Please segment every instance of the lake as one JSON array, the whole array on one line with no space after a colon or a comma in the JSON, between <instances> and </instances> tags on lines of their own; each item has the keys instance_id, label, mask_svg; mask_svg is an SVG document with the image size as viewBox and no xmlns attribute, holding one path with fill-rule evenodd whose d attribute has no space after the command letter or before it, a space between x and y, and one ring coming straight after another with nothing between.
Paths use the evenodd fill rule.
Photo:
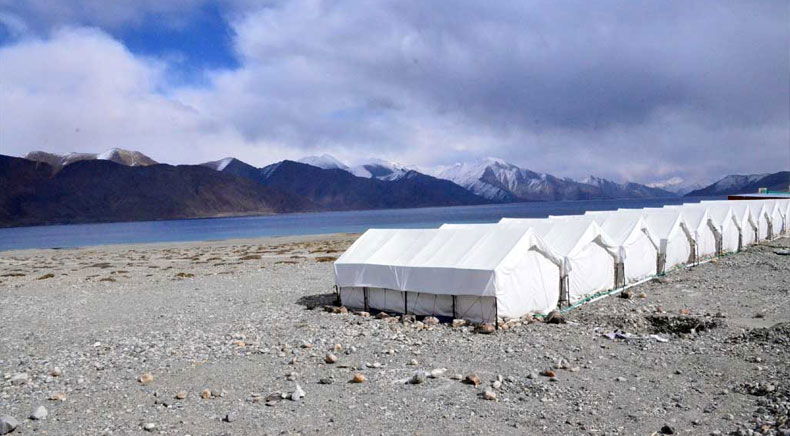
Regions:
<instances>
[{"instance_id":1,"label":"lake","mask_svg":"<svg viewBox=\"0 0 790 436\"><path fill-rule=\"evenodd\" d=\"M321 234L348 232L362 232L371 228L434 228L444 223L489 223L496 222L503 217L546 217L550 215L582 214L589 210L610 210L621 208L659 207L666 204L679 204L685 202L697 202L706 198L669 198L659 199L565 201L519 203L491 205L379 210L290 214L263 216L113 223L39 226L0 229L0 250L39 248L67 248L113 244L215 240L277 236Z\"/></svg>"}]
</instances>

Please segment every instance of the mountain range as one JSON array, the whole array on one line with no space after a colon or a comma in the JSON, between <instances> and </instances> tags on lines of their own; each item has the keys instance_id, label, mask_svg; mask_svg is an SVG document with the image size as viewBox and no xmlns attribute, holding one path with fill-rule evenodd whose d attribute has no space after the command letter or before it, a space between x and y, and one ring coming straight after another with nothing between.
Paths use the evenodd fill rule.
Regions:
<instances>
[{"instance_id":1,"label":"mountain range","mask_svg":"<svg viewBox=\"0 0 790 436\"><path fill-rule=\"evenodd\" d=\"M0 227L51 224L153 220L243 215L260 215L323 209L306 199L264 186L247 179L219 172L200 166L181 165L175 166L160 164L144 166L130 166L107 160L89 159L68 163L59 171L48 163L0 155Z\"/></svg>"},{"instance_id":2,"label":"mountain range","mask_svg":"<svg viewBox=\"0 0 790 436\"><path fill-rule=\"evenodd\" d=\"M231 157L198 165L162 165L140 152L112 149L102 153L80 153L58 154L37 151L20 158L0 155L0 226L186 218L331 210L353 210L468 205L530 201L670 197L678 195L667 190L636 183L619 183L593 176L580 180L558 177L525 169L499 159L490 158L471 163L461 163L434 170L423 170L392 162L374 160L355 166L349 166L329 155L309 156L297 161L286 160L258 168ZM692 192L687 195L720 195L739 192L756 192L756 187L787 187L788 172L769 175L730 176L704 189Z\"/></svg>"},{"instance_id":3,"label":"mountain range","mask_svg":"<svg viewBox=\"0 0 790 436\"><path fill-rule=\"evenodd\" d=\"M704 188L692 191L685 195L688 197L695 196L710 196L734 194L755 193L761 188L766 188L772 191L782 191L787 192L790 188L790 171L782 171L777 173L767 174L741 175L729 175L710 185Z\"/></svg>"}]
</instances>

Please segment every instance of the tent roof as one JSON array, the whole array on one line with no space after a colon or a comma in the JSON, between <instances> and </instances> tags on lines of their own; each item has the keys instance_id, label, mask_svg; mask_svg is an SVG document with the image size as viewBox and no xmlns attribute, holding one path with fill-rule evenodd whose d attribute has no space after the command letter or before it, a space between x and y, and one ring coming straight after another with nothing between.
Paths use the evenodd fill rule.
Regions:
<instances>
[{"instance_id":1,"label":"tent roof","mask_svg":"<svg viewBox=\"0 0 790 436\"><path fill-rule=\"evenodd\" d=\"M687 205L676 205L666 206L662 209L669 210L678 210L689 225L695 230L706 229L709 221L713 222L714 226L720 231L720 224L715 222L710 215L707 207L703 206L699 206L696 204L691 204Z\"/></svg>"},{"instance_id":2,"label":"tent roof","mask_svg":"<svg viewBox=\"0 0 790 436\"><path fill-rule=\"evenodd\" d=\"M560 221L545 219L532 219L502 218L499 223L503 226L510 226L530 228L538 235L558 254L564 257L570 256L590 243L598 239L604 247L615 256L617 244L611 241L598 224L593 221L565 219Z\"/></svg>"},{"instance_id":3,"label":"tent roof","mask_svg":"<svg viewBox=\"0 0 790 436\"><path fill-rule=\"evenodd\" d=\"M706 208L710 217L717 226L721 229L733 222L733 218L738 219L731 205L727 203L714 203L710 204L690 204L688 208Z\"/></svg>"},{"instance_id":4,"label":"tent roof","mask_svg":"<svg viewBox=\"0 0 790 436\"><path fill-rule=\"evenodd\" d=\"M656 244L658 242L650 230L648 225L641 216L634 214L618 214L613 211L597 211L607 213L594 213L582 215L549 216L553 220L580 220L590 222L594 222L599 225L607 237L614 243L618 245L622 245L628 242L632 238L635 233L643 233L646 231L649 238L653 239Z\"/></svg>"},{"instance_id":5,"label":"tent roof","mask_svg":"<svg viewBox=\"0 0 790 436\"><path fill-rule=\"evenodd\" d=\"M659 238L664 239L669 239L676 231L683 231L683 227L689 228L679 211L668 209L618 209L617 214L625 216L629 214L636 215L643 217L653 233Z\"/></svg>"},{"instance_id":6,"label":"tent roof","mask_svg":"<svg viewBox=\"0 0 790 436\"><path fill-rule=\"evenodd\" d=\"M530 229L483 226L478 228L432 229L373 229L366 232L337 260L335 264L372 264L427 268L449 268L483 270L493 270L518 246L535 247L555 263L559 264L559 259Z\"/></svg>"}]
</instances>

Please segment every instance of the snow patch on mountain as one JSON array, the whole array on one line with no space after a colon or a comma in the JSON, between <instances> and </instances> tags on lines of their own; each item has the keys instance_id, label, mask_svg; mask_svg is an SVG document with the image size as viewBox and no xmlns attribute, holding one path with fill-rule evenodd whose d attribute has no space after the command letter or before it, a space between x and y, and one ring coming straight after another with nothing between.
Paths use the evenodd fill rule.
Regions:
<instances>
[{"instance_id":1,"label":"snow patch on mountain","mask_svg":"<svg viewBox=\"0 0 790 436\"><path fill-rule=\"evenodd\" d=\"M409 173L412 169L402 164L395 162L391 162L379 159L372 159L368 161L350 168L349 172L358 177L369 178L376 178L382 180L387 180L392 181L401 179Z\"/></svg>"},{"instance_id":2,"label":"snow patch on mountain","mask_svg":"<svg viewBox=\"0 0 790 436\"><path fill-rule=\"evenodd\" d=\"M452 181L474 193L490 200L504 201L512 199L512 193L524 188L525 186L536 187L546 182L546 175L523 169L498 158L488 157L473 163L457 163L440 171L436 176L445 179Z\"/></svg>"},{"instance_id":3,"label":"snow patch on mountain","mask_svg":"<svg viewBox=\"0 0 790 436\"><path fill-rule=\"evenodd\" d=\"M29 160L46 163L53 167L54 171L57 172L67 165L80 161L87 160L109 160L123 165L132 166L145 166L158 164L153 159L137 151L131 151L117 148L113 148L101 153L83 153L79 152L61 153L53 153L41 151L33 151L28 153L23 157Z\"/></svg>"},{"instance_id":4,"label":"snow patch on mountain","mask_svg":"<svg viewBox=\"0 0 790 436\"><path fill-rule=\"evenodd\" d=\"M95 159L112 161L123 165L132 166L146 166L156 164L157 162L140 152L127 150L117 148L113 148L96 155Z\"/></svg>"},{"instance_id":5,"label":"snow patch on mountain","mask_svg":"<svg viewBox=\"0 0 790 436\"><path fill-rule=\"evenodd\" d=\"M206 162L200 165L219 171L222 171L235 159L232 157L227 157L221 160Z\"/></svg>"},{"instance_id":6,"label":"snow patch on mountain","mask_svg":"<svg viewBox=\"0 0 790 436\"><path fill-rule=\"evenodd\" d=\"M298 160L298 162L306 164L324 169L339 169L349 171L350 169L348 166L332 156L328 154L324 154L319 156L307 156L302 158Z\"/></svg>"},{"instance_id":7,"label":"snow patch on mountain","mask_svg":"<svg viewBox=\"0 0 790 436\"><path fill-rule=\"evenodd\" d=\"M705 187L708 184L698 181L691 181L678 176L675 176L668 179L646 184L648 187L661 189L681 195L684 195L689 192Z\"/></svg>"}]
</instances>

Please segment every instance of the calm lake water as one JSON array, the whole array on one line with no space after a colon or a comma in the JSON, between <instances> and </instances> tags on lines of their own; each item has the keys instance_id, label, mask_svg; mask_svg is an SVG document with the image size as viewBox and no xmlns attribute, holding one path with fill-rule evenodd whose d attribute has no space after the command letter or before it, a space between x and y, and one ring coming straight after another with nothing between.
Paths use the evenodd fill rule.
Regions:
<instances>
[{"instance_id":1,"label":"calm lake water","mask_svg":"<svg viewBox=\"0 0 790 436\"><path fill-rule=\"evenodd\" d=\"M522 203L495 205L361 211L291 214L271 216L158 221L91 224L59 225L0 229L0 250L39 248L66 248L112 244L215 240L272 236L323 234L343 232L362 232L371 228L435 228L444 223L487 223L496 222L503 217L544 217L551 215L583 214L586 210L611 210L619 208L640 208L699 201L707 198L684 199L673 198L665 199L566 201Z\"/></svg>"}]
</instances>

